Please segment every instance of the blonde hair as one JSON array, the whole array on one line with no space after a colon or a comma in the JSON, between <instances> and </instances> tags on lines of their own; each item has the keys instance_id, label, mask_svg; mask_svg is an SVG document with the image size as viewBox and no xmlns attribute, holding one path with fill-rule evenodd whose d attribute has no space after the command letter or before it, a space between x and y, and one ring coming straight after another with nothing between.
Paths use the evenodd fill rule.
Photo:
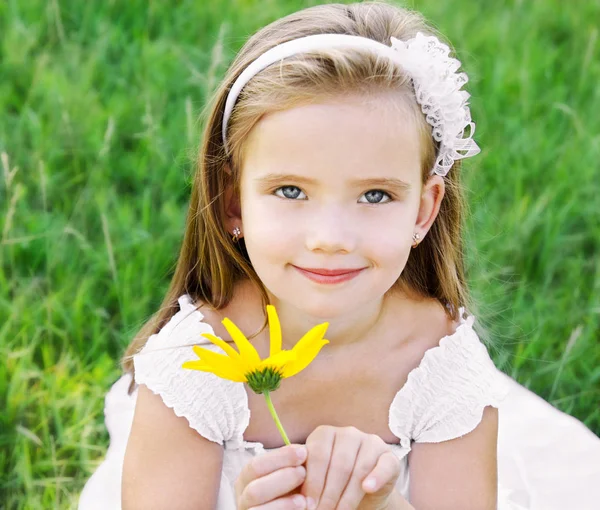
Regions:
<instances>
[{"instance_id":1,"label":"blonde hair","mask_svg":"<svg viewBox=\"0 0 600 510\"><path fill-rule=\"evenodd\" d=\"M252 267L243 242L234 243L225 227L225 188L230 185L239 194L240 170L244 155L244 141L261 116L319 100L350 93L370 95L385 91L396 91L419 131L422 142L422 182L426 182L434 163L438 146L417 102L408 76L390 62L366 52L330 50L292 56L260 72L248 82L239 97L230 119L228 129L229 157L225 152L222 136L223 111L228 92L234 81L249 64L271 47L292 39L319 33L346 34L367 37L388 45L392 36L405 41L420 32L437 37L453 48L418 12L382 2L364 2L351 4L328 4L307 8L279 19L258 31L244 45L228 70L220 87L215 93L210 104L194 178L184 237L174 274L160 309L144 325L128 347L122 361L124 370L133 373L132 356L142 348L149 336L159 331L178 310L177 298L184 293L219 310L232 300L235 283L248 278L260 288L264 304L268 304L267 292ZM394 287L440 301L451 319L458 320L459 307L472 308L464 274L462 226L465 206L460 179L461 161L457 160L445 178L445 194L437 217L427 235L418 247L412 250L404 270ZM225 165L229 165L232 174L225 172Z\"/></svg>"}]
</instances>

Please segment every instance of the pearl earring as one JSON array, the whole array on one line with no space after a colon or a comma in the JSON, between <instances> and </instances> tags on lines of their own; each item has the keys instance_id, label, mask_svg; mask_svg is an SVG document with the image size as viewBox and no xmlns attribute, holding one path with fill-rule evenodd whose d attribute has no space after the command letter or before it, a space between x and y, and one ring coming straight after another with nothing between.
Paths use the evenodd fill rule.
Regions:
<instances>
[{"instance_id":1,"label":"pearl earring","mask_svg":"<svg viewBox=\"0 0 600 510\"><path fill-rule=\"evenodd\" d=\"M234 233L233 239L232 237L233 242L238 242L239 237L241 233L241 230L237 227L236 226L233 230L233 235Z\"/></svg>"},{"instance_id":2,"label":"pearl earring","mask_svg":"<svg viewBox=\"0 0 600 510\"><path fill-rule=\"evenodd\" d=\"M420 241L420 236L418 233L414 233L413 235L413 239L414 243L412 246L414 248L416 248L418 245Z\"/></svg>"}]
</instances>

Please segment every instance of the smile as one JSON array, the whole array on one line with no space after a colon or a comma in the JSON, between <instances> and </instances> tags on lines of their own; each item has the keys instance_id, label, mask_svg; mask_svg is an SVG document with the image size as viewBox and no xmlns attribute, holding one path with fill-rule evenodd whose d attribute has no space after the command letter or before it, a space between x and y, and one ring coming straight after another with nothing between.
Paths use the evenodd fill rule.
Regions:
<instances>
[{"instance_id":1,"label":"smile","mask_svg":"<svg viewBox=\"0 0 600 510\"><path fill-rule=\"evenodd\" d=\"M343 269L333 270L313 268L308 269L293 266L296 270L309 279L317 283L326 284L335 284L347 281L352 279L362 272L366 268L352 269Z\"/></svg>"}]
</instances>

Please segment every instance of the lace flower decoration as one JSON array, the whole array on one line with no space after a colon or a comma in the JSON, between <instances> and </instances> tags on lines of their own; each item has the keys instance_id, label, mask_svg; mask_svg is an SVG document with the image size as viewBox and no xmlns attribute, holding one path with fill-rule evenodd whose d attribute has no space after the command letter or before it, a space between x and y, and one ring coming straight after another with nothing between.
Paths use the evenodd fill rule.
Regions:
<instances>
[{"instance_id":1,"label":"lace flower decoration","mask_svg":"<svg viewBox=\"0 0 600 510\"><path fill-rule=\"evenodd\" d=\"M459 89L469 80L466 73L456 73L461 65L460 61L449 56L450 48L433 36L426 36L419 31L414 38L404 41L391 37L392 48L399 53L398 62L408 73L412 79L416 97L428 122L432 127L432 137L440 143L438 155L434 166L431 172L443 176L447 174L455 160L473 156L482 151L473 139L476 124L472 122L467 100L470 96L469 92ZM469 133L465 136L465 129L469 127Z\"/></svg>"}]
</instances>

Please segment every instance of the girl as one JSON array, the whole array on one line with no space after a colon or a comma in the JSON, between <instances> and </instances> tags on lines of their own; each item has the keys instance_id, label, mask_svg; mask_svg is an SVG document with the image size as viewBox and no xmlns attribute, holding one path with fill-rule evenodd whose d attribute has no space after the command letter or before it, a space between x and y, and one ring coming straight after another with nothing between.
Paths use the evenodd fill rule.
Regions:
<instances>
[{"instance_id":1,"label":"girl","mask_svg":"<svg viewBox=\"0 0 600 510\"><path fill-rule=\"evenodd\" d=\"M468 81L439 35L418 13L381 2L311 7L274 22L248 39L216 93L204 135L182 248L174 276L162 306L133 341L124 358L125 375L113 386L106 399L106 422L112 441L105 461L86 485L79 508L266 510L300 507L326 509L516 509L591 508L600 495L593 481L600 473L589 459L600 457L600 441L579 422L560 412L497 370L475 331L473 310L464 276L462 229L464 206L460 176L462 159L479 153L463 85ZM181 369L192 357L194 343L224 355L224 351L199 335L210 332L231 343L221 321L227 316L248 335L262 360L270 354L265 304L274 304L281 320L284 349L290 349L305 331L328 321L327 344L309 367L282 385L271 397L293 445L285 446L262 398L242 384L224 380L211 373ZM575 461L569 479L556 466Z\"/></svg>"}]
</instances>

